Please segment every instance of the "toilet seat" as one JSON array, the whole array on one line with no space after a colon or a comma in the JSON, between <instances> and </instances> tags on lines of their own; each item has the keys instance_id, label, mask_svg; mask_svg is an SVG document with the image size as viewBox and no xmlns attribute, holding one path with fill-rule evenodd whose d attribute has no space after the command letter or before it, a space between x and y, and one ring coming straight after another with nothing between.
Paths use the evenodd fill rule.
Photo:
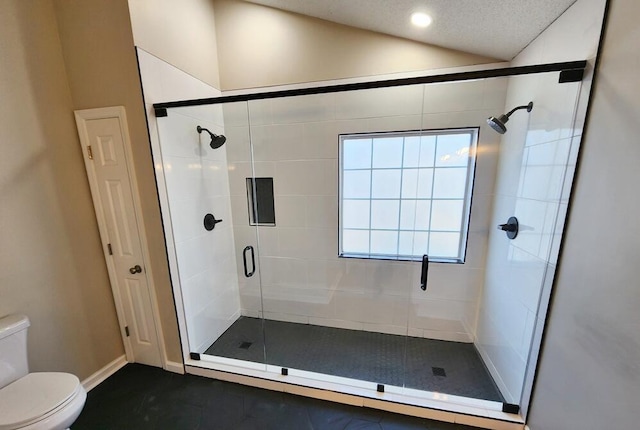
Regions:
<instances>
[{"instance_id":1,"label":"toilet seat","mask_svg":"<svg viewBox=\"0 0 640 430\"><path fill-rule=\"evenodd\" d=\"M84 389L76 376L66 373L45 372L41 373L30 373L6 386L0 390L0 430L19 429L39 422L55 414L72 402L80 393L84 393Z\"/></svg>"}]
</instances>

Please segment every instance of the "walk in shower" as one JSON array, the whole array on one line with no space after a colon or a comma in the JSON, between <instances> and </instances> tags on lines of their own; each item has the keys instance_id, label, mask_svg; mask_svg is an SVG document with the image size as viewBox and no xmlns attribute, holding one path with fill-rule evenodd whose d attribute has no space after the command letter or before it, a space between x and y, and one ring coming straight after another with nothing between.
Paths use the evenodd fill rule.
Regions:
<instances>
[{"instance_id":1,"label":"walk in shower","mask_svg":"<svg viewBox=\"0 0 640 430\"><path fill-rule=\"evenodd\" d=\"M530 389L576 161L586 96L581 81L585 62L567 63L239 95L155 104L160 147L154 149L175 298L181 327L183 351L188 369L203 368L398 402L405 398L423 398L515 413ZM505 135L498 134L486 121L519 106L528 108L512 113ZM507 221L512 216L518 220L517 236Z\"/></svg>"}]
</instances>

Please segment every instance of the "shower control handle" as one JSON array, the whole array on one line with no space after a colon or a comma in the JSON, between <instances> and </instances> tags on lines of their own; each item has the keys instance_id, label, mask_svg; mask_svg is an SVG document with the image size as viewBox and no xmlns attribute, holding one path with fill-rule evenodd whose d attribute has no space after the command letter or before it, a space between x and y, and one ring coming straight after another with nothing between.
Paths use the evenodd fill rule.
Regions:
<instances>
[{"instance_id":1,"label":"shower control handle","mask_svg":"<svg viewBox=\"0 0 640 430\"><path fill-rule=\"evenodd\" d=\"M132 274L141 273L142 271L142 269L140 265L135 265L135 266L130 268L129 271Z\"/></svg>"},{"instance_id":2,"label":"shower control handle","mask_svg":"<svg viewBox=\"0 0 640 430\"><path fill-rule=\"evenodd\" d=\"M255 272L255 267L256 269L255 263L254 248L251 246L246 246L243 251L244 275L248 278L252 276ZM249 272L247 265L247 252L251 250L251 256L252 270Z\"/></svg>"},{"instance_id":3,"label":"shower control handle","mask_svg":"<svg viewBox=\"0 0 640 430\"><path fill-rule=\"evenodd\" d=\"M519 230L519 223L516 217L510 217L507 222L508 223L498 225L498 229L504 231L509 239L514 239L517 237Z\"/></svg>"},{"instance_id":4,"label":"shower control handle","mask_svg":"<svg viewBox=\"0 0 640 430\"><path fill-rule=\"evenodd\" d=\"M425 292L427 287L428 273L429 259L428 255L424 254L422 258L422 262L421 281L420 288Z\"/></svg>"}]
</instances>

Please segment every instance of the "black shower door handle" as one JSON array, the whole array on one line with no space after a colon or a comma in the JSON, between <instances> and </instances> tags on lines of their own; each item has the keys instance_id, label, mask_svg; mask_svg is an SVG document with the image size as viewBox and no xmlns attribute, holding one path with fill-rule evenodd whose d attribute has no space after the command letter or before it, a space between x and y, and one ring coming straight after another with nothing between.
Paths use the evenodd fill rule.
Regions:
<instances>
[{"instance_id":1,"label":"black shower door handle","mask_svg":"<svg viewBox=\"0 0 640 430\"><path fill-rule=\"evenodd\" d=\"M426 291L427 285L428 273L429 259L428 255L424 254L422 258L422 259L421 282L420 287L423 291Z\"/></svg>"},{"instance_id":2,"label":"black shower door handle","mask_svg":"<svg viewBox=\"0 0 640 430\"><path fill-rule=\"evenodd\" d=\"M255 263L254 248L251 246L246 246L243 251L244 273L246 277L252 277L255 272ZM247 262L247 251L251 250L251 258L252 268L251 272L248 271Z\"/></svg>"}]
</instances>

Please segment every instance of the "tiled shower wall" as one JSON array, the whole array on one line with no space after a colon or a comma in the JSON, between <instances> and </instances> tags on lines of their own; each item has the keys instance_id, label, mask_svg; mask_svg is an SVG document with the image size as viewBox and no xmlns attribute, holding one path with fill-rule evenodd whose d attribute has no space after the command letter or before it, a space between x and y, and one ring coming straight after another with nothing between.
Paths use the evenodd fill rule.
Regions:
<instances>
[{"instance_id":1,"label":"tiled shower wall","mask_svg":"<svg viewBox=\"0 0 640 430\"><path fill-rule=\"evenodd\" d=\"M262 316L271 319L405 335L423 337L468 342L474 339L477 306L484 276L485 254L497 158L498 135L486 127L485 118L500 113L504 107L506 80L490 80L438 85L382 89L256 101L224 106L225 130L228 140L229 174L243 316ZM338 258L338 134L349 133L468 127L481 127L466 263L462 264L431 263L428 291L419 290L420 263L412 262ZM253 227L249 225L245 180L252 175L250 138L252 142L256 177L274 177L276 227ZM247 245L257 246L259 241L259 277L244 278L240 251Z\"/></svg>"},{"instance_id":2,"label":"tiled shower wall","mask_svg":"<svg viewBox=\"0 0 640 430\"><path fill-rule=\"evenodd\" d=\"M534 101L532 113L519 112L513 115L501 145L492 225L503 223L512 215L519 219L521 231L516 240L508 240L505 234L496 230L490 231L486 276L479 313L476 344L487 366L508 402L521 404L525 413L536 365L539 346L553 280L582 131L591 80L590 69L583 82L558 84L558 73L510 78L505 110ZM580 0L513 60L513 66L591 59L595 56L604 6L603 0ZM530 388L523 390L525 383Z\"/></svg>"},{"instance_id":3,"label":"tiled shower wall","mask_svg":"<svg viewBox=\"0 0 640 430\"><path fill-rule=\"evenodd\" d=\"M168 117L156 118L151 104L164 101L219 96L219 91L182 71L138 48L138 55L151 138L173 287L178 311L185 317L186 327L181 327L184 350L188 352L204 352L240 315L239 295L230 205L226 155L226 146L213 151L208 144L210 139L206 133L199 135L196 130L197 124L219 134L224 134L221 106L204 106L170 110ZM207 212L222 220L211 232L204 229L203 219Z\"/></svg>"}]
</instances>

